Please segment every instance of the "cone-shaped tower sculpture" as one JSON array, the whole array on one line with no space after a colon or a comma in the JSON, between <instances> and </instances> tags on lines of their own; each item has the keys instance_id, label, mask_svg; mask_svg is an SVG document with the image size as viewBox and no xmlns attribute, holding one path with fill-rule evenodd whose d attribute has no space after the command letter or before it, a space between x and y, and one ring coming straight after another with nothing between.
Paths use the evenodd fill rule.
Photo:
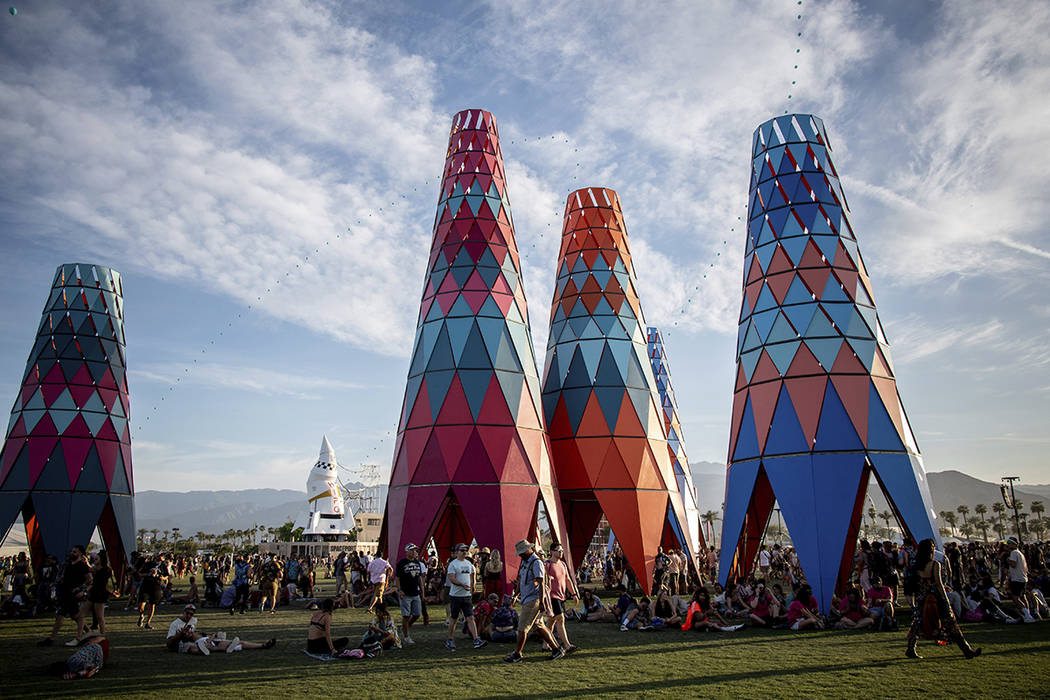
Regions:
<instances>
[{"instance_id":1,"label":"cone-shaped tower sculpture","mask_svg":"<svg viewBox=\"0 0 1050 700\"><path fill-rule=\"evenodd\" d=\"M505 556L505 576L514 579L518 559L513 555L515 541L535 536L538 506L542 502L554 539L566 543L542 420L538 376L496 124L491 114L481 110L466 110L454 115L428 268L395 451L384 526L391 557L410 542L420 545L433 537L440 551L475 537L479 545L499 548Z\"/></svg>"},{"instance_id":2,"label":"cone-shaped tower sculpture","mask_svg":"<svg viewBox=\"0 0 1050 700\"><path fill-rule=\"evenodd\" d=\"M577 560L588 545L603 513L646 593L652 590L654 558L660 545L691 548L683 526L685 517L668 449L660 398L647 352L645 326L619 198L613 190L586 187L570 194L566 205L543 383L544 412L567 526Z\"/></svg>"},{"instance_id":3,"label":"cone-shaped tower sculpture","mask_svg":"<svg viewBox=\"0 0 1050 700\"><path fill-rule=\"evenodd\" d=\"M120 274L106 267L83 264L65 264L58 268L12 412L0 461L0 532L6 532L21 513L26 528L33 565L38 571L47 553L62 561L73 545L86 545L97 527L116 575L123 576L128 556L135 547L135 528L128 391L126 379L122 288Z\"/></svg>"},{"instance_id":4,"label":"cone-shaped tower sculpture","mask_svg":"<svg viewBox=\"0 0 1050 700\"><path fill-rule=\"evenodd\" d=\"M686 526L685 528L690 547L689 553L691 562L695 566L700 548L706 546L702 530L696 492L691 475L674 392L671 382L666 352L659 329L649 326L647 330L648 353L662 407L665 432L678 490L681 497Z\"/></svg>"},{"instance_id":5,"label":"cone-shaped tower sculpture","mask_svg":"<svg viewBox=\"0 0 1050 700\"><path fill-rule=\"evenodd\" d=\"M720 573L723 581L748 573L775 500L779 506L809 583L825 612L836 588L844 585L851 561L869 476L875 474L908 538L916 540L939 535L920 454L896 388L888 344L877 315L870 282L848 216L848 208L831 156L823 121L810 115L784 115L760 125L753 137L748 233L743 268L743 298L737 346L737 372L731 426Z\"/></svg>"}]
</instances>

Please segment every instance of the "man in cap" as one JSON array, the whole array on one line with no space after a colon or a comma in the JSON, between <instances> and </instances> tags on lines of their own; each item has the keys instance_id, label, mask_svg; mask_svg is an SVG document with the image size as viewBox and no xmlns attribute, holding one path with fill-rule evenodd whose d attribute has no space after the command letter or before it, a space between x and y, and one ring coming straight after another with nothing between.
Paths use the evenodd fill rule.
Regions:
<instances>
[{"instance_id":1,"label":"man in cap","mask_svg":"<svg viewBox=\"0 0 1050 700\"><path fill-rule=\"evenodd\" d=\"M546 597L545 574L544 563L536 554L534 545L526 540L519 540L515 547L516 553L521 559L517 583L518 594L521 605L517 636L517 649L503 659L507 663L518 663L523 661L523 651L530 631L535 628L542 638L552 650L551 660L561 659L566 654L558 642L543 623L542 615L546 612L543 608Z\"/></svg>"},{"instance_id":2,"label":"man in cap","mask_svg":"<svg viewBox=\"0 0 1050 700\"><path fill-rule=\"evenodd\" d=\"M405 557L399 560L396 567L396 579L398 587L398 594L402 618L403 644L410 645L414 643L410 635L410 626L422 615L422 592L424 588L426 568L422 561L418 558L418 551L415 544L410 543L405 548Z\"/></svg>"},{"instance_id":3,"label":"man in cap","mask_svg":"<svg viewBox=\"0 0 1050 700\"><path fill-rule=\"evenodd\" d=\"M460 613L464 616L470 633L474 640L473 644L474 648L479 648L485 645L486 641L479 636L473 611L472 595L474 590L476 571L474 565L467 557L469 549L466 544L460 543L455 546L456 559L452 560L447 567L447 582L449 586L449 605L447 649L454 651L456 647L453 639L453 635Z\"/></svg>"}]
</instances>

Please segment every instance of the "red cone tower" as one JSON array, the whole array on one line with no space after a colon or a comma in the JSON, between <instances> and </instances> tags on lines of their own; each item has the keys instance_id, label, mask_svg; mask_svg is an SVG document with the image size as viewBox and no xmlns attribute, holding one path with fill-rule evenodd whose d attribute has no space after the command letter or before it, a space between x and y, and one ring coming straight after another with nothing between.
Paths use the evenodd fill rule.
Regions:
<instances>
[{"instance_id":1,"label":"red cone tower","mask_svg":"<svg viewBox=\"0 0 1050 700\"><path fill-rule=\"evenodd\" d=\"M384 528L391 557L410 542L420 545L432 538L440 551L475 538L479 545L501 549L506 563L503 574L510 579L516 575L515 541L536 536L538 509L541 502L554 539L566 543L541 413L539 384L496 124L491 114L482 110L466 110L454 115L410 370L396 444Z\"/></svg>"}]
</instances>

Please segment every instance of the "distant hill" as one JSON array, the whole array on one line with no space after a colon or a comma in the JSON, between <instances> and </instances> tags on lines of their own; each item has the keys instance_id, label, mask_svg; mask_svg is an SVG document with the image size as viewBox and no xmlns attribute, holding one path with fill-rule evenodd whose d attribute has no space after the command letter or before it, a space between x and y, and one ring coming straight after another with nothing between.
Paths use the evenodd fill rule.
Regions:
<instances>
[{"instance_id":1,"label":"distant hill","mask_svg":"<svg viewBox=\"0 0 1050 700\"><path fill-rule=\"evenodd\" d=\"M297 490L252 489L239 491L201 491L179 492L141 491L136 494L137 525L139 529L164 531L178 527L183 535L192 535L198 531L214 534L256 526L277 527L290 520L299 520L306 510L306 493ZM979 502L989 507L1002 500L998 484L984 481L955 470L927 473L936 511L955 510L960 504L972 508ZM720 513L725 489L725 466L714 462L698 462L691 465L693 480L699 496L700 513L710 510ZM1050 485L1020 485L1015 488L1016 497L1024 503L1026 510L1033 500L1050 501ZM13 529L2 551L24 547L24 532L19 521ZM368 490L376 510L381 510L385 501L387 487L383 485ZM887 504L874 481L869 493L877 510L886 510ZM361 484L347 484L352 488L361 488Z\"/></svg>"},{"instance_id":2,"label":"distant hill","mask_svg":"<svg viewBox=\"0 0 1050 700\"><path fill-rule=\"evenodd\" d=\"M955 510L960 504L972 508L979 502L991 508L992 504L1002 501L998 484L984 481L955 470L947 470L939 472L929 472L927 476L936 511ZM699 498L699 508L701 513L711 509L720 513L725 489L724 467L715 463L701 462L690 467ZM1015 489L1016 498L1024 503L1026 511L1029 503L1036 500L1050 501L1050 485L1017 485ZM889 507L874 479L869 486L869 493L876 509L881 512ZM714 471L716 466L721 471Z\"/></svg>"},{"instance_id":3,"label":"distant hill","mask_svg":"<svg viewBox=\"0 0 1050 700\"><path fill-rule=\"evenodd\" d=\"M307 497L305 491L268 489L251 489L239 491L199 491L183 492L141 491L136 494L137 528L164 531L178 527L184 536L199 532L218 534L230 529L244 529L254 526L277 527L287 522L300 519L307 510ZM382 509L386 493L386 485L371 489L377 509ZM349 488L362 488L361 484L346 484Z\"/></svg>"}]
</instances>

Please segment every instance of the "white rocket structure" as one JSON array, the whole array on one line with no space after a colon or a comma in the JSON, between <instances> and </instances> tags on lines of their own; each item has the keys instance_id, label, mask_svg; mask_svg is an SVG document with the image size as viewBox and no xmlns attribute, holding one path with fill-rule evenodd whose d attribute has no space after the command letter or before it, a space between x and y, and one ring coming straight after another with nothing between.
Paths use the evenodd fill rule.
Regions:
<instances>
[{"instance_id":1,"label":"white rocket structure","mask_svg":"<svg viewBox=\"0 0 1050 700\"><path fill-rule=\"evenodd\" d=\"M355 529L354 515L349 509L344 499L338 476L338 465L334 450L326 436L323 437L318 460L311 470L307 482L307 491L309 507L308 521L303 534L307 536L345 536Z\"/></svg>"}]
</instances>

